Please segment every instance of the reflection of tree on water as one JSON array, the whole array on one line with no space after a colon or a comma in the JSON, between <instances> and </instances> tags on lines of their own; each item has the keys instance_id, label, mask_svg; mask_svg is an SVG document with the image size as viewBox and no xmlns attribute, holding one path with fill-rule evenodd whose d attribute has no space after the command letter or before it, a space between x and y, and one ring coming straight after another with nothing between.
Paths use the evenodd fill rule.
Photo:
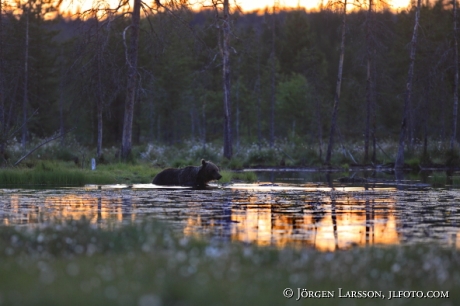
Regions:
<instances>
[{"instance_id":1,"label":"reflection of tree on water","mask_svg":"<svg viewBox=\"0 0 460 306\"><path fill-rule=\"evenodd\" d=\"M7 199L1 197L0 208L0 221L4 224L37 224L45 222L53 222L53 220L72 219L78 220L84 217L91 222L98 223L105 221L121 221L124 219L132 218L133 210L131 202L131 196L125 196L121 198L116 194L111 194L103 193L95 194L91 193L59 194L49 195L36 193L33 195L13 194ZM11 203L8 205L3 205L5 201Z\"/></svg>"},{"instance_id":2,"label":"reflection of tree on water","mask_svg":"<svg viewBox=\"0 0 460 306\"><path fill-rule=\"evenodd\" d=\"M335 245L335 250L338 250L339 248L338 240L337 223L336 204L335 199L333 182L330 173L327 173L326 178L327 176L327 181L331 190L330 194L332 195L330 196L331 202L331 216L333 228L333 232Z\"/></svg>"},{"instance_id":3,"label":"reflection of tree on water","mask_svg":"<svg viewBox=\"0 0 460 306\"><path fill-rule=\"evenodd\" d=\"M213 215L215 219L215 223L213 222L207 222L207 224L211 226L213 224L218 229L217 235L213 235L220 240L229 241L231 240L232 221L231 218L231 205L232 207L231 200L226 199L221 205L221 214L216 214L215 210ZM216 203L217 206L220 206L220 204Z\"/></svg>"},{"instance_id":4,"label":"reflection of tree on water","mask_svg":"<svg viewBox=\"0 0 460 306\"><path fill-rule=\"evenodd\" d=\"M374 240L374 239L371 240L371 231L372 233L372 238L375 238L373 236L373 234L374 234L372 230L373 226L374 215L374 211L371 206L370 203L369 199L366 199L365 203L366 217L366 245L372 244Z\"/></svg>"},{"instance_id":5,"label":"reflection of tree on water","mask_svg":"<svg viewBox=\"0 0 460 306\"><path fill-rule=\"evenodd\" d=\"M166 221L186 235L211 236L227 241L243 241L260 245L287 246L307 246L322 250L333 250L347 248L353 245L392 244L402 242L448 239L450 245L457 242L452 240L460 227L458 210L454 204L460 202L460 197L454 189L437 192L397 190L393 188L379 188L334 186L326 188L315 187L293 190L275 186L258 187L254 189L193 191L189 190L165 190L159 191L145 190L115 190L86 192L81 190L73 193L69 191L25 192L11 192L0 197L0 223L9 225L14 224L52 222L57 219L78 219L84 217L94 223L107 224L118 224L128 220L145 219L150 216Z\"/></svg>"},{"instance_id":6,"label":"reflection of tree on water","mask_svg":"<svg viewBox=\"0 0 460 306\"><path fill-rule=\"evenodd\" d=\"M334 237L335 245L335 250L338 250L339 248L338 238L337 225L337 220L336 207L335 198L333 194L331 192L331 216L332 220Z\"/></svg>"},{"instance_id":7,"label":"reflection of tree on water","mask_svg":"<svg viewBox=\"0 0 460 306\"><path fill-rule=\"evenodd\" d=\"M398 237L394 223L394 219L388 209L382 209L383 204L376 210L368 198L360 200L352 198L341 192L332 191L324 193L320 196L316 193L285 194L276 192L260 195L235 196L232 201L228 200L221 204L217 203L208 209L203 205L195 202L193 210L189 211L187 223L183 232L187 235L195 235L200 233L226 240L250 242L260 245L271 245L282 247L287 245L310 246L317 249L330 251L347 248L351 245L367 245L375 243L398 243Z\"/></svg>"}]
</instances>

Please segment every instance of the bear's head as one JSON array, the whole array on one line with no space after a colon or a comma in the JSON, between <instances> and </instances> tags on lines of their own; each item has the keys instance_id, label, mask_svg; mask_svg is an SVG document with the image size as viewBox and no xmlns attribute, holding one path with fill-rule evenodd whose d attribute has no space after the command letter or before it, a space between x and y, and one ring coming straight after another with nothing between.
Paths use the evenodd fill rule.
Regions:
<instances>
[{"instance_id":1,"label":"bear's head","mask_svg":"<svg viewBox=\"0 0 460 306\"><path fill-rule=\"evenodd\" d=\"M218 180L222 177L220 173L219 172L219 168L214 164L212 162L206 161L203 158L201 162L202 165L200 171L201 177L204 183L206 183L213 180Z\"/></svg>"}]
</instances>

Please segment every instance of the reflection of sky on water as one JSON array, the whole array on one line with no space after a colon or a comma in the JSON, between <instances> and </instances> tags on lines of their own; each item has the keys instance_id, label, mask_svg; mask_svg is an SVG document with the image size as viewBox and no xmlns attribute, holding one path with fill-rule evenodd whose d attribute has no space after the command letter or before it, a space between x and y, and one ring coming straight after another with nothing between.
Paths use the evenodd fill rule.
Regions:
<instances>
[{"instance_id":1,"label":"reflection of sky on water","mask_svg":"<svg viewBox=\"0 0 460 306\"><path fill-rule=\"evenodd\" d=\"M330 251L357 246L408 243L438 243L446 245L459 244L458 233L460 226L460 192L453 190L399 190L392 188L341 187L334 189L323 187L262 186L241 184L224 189L203 190L177 189L153 189L148 185L130 189L124 188L79 188L52 190L38 190L8 189L0 190L0 225L33 225L52 222L59 219L79 219L83 217L98 225L115 224L152 218L166 220L178 231L190 236L283 247L288 245L313 247L319 250Z\"/></svg>"}]
</instances>

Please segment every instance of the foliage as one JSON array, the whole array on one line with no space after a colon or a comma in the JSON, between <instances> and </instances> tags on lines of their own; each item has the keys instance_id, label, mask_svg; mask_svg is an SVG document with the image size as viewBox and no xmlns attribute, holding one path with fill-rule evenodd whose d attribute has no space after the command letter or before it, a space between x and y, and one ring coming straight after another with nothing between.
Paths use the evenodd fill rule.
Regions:
<instances>
[{"instance_id":1,"label":"foliage","mask_svg":"<svg viewBox=\"0 0 460 306\"><path fill-rule=\"evenodd\" d=\"M275 19L275 32L271 28L270 15L234 14L235 37L232 41L232 104L234 145L261 144L268 139L270 127L270 111L272 72L271 53L273 37L275 33L276 89L275 134L278 141L300 139L299 145L319 144L327 137L338 59L340 14L326 10L308 12L295 10L279 12ZM139 62L140 85L134 115L133 142L142 148L154 143L156 148L141 150L163 167L172 157L163 155L161 147L167 145L169 150L188 141L194 144L189 154L172 150L169 154L189 162L203 158L219 160L221 152L223 119L221 69L217 30L213 27L214 17L209 11L193 12L181 6L172 6L174 15L161 10L157 14L145 16L141 23ZM30 73L28 114L33 114L28 124L30 145L34 138L44 138L58 130L76 127L75 140L86 147L95 147L97 138L97 108L102 99L103 145L111 154L103 154L105 161L118 161L117 152L111 148L119 145L122 131L126 68L124 48L121 34L129 23L129 16L105 19L89 11L75 19L65 19L58 15L55 19L45 18L38 5L52 5L39 1L31 10ZM453 82L451 24L451 7L443 1L436 1L422 8L421 21L424 29L416 60L415 82L411 115L408 124L408 142L411 147L426 135L430 141L444 141L450 136ZM374 13L372 37L375 48L375 136L381 147L384 141L396 142L401 118L401 94L404 90L408 62L407 47L412 29L414 9L395 12L381 10ZM338 128L342 141L362 147L365 113L366 49L365 12L357 10L349 13L348 38ZM2 98L0 113L1 129L0 144L1 154L19 138L22 109L22 94L25 12L16 12L5 6L3 18L3 36L11 38L7 44L2 40L1 82ZM276 165L284 158L287 164L310 164L300 158L262 150L258 152L252 151L244 164L264 164ZM335 150L337 163L346 155L340 148ZM61 151L63 159L72 160L72 151ZM359 161L362 155L348 147L351 154ZM310 160L322 161L318 151ZM132 161L139 159L139 152L133 152ZM85 157L75 152L81 163ZM189 28L180 25L189 24Z\"/></svg>"},{"instance_id":2,"label":"foliage","mask_svg":"<svg viewBox=\"0 0 460 306\"><path fill-rule=\"evenodd\" d=\"M265 147L261 149L260 149L253 145L249 150L246 161L246 163L249 167L253 166L254 167L261 166L276 165L278 161L282 160L281 159L278 153L275 149Z\"/></svg>"}]
</instances>

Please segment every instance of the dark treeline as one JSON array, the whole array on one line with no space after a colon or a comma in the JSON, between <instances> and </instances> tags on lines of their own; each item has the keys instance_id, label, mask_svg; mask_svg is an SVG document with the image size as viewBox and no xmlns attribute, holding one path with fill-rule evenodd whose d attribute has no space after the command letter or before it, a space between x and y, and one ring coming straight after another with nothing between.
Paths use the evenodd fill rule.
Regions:
<instances>
[{"instance_id":1,"label":"dark treeline","mask_svg":"<svg viewBox=\"0 0 460 306\"><path fill-rule=\"evenodd\" d=\"M61 16L50 19L44 17L43 12L46 1L37 1L15 14L4 6L1 17L0 46L0 100L1 145L3 151L14 137L25 142L32 137L44 137L76 127L75 134L78 141L88 146L96 147L98 128L98 112L102 117L103 146L119 146L122 135L127 72L125 30L130 24L130 16L87 12L76 19L67 19ZM268 142L270 137L271 103L274 94L274 138L317 144L325 143L328 135L338 67L341 29L341 11L326 10L308 13L301 10L259 13L232 13L231 48L231 99L233 144ZM222 59L219 48L221 36L212 10L196 13L186 9L172 7L167 10L159 10L142 18L139 42L138 79L133 128L133 144L147 143L176 144L192 138L198 143L223 141L223 112ZM347 18L344 68L336 135L343 141L364 142L366 123L366 81L368 69L368 43L370 36L372 61L371 70L373 93L370 118L371 135L378 140L398 140L409 59L409 51L414 21L414 9L397 13L381 10L372 12L372 28L367 32L367 9L350 11ZM421 142L425 139L448 141L452 131L454 84L454 57L453 14L451 2L439 0L421 8L420 30L407 132L407 143Z\"/></svg>"}]
</instances>

